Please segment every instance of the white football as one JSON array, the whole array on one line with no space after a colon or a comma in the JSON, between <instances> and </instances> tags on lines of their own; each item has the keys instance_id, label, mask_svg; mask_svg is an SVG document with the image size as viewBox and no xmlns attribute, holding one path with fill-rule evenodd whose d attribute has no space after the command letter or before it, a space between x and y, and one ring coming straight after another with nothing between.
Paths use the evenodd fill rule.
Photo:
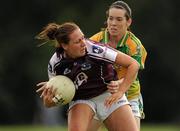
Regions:
<instances>
[{"instance_id":1,"label":"white football","mask_svg":"<svg viewBox=\"0 0 180 131\"><path fill-rule=\"evenodd\" d=\"M63 105L67 104L72 101L73 98L75 94L75 86L72 80L69 78L65 76L61 75L57 75L57 76L51 78L47 83L47 87L51 87L52 85L52 88L57 89L55 96L53 99L54 102L59 105Z\"/></svg>"}]
</instances>

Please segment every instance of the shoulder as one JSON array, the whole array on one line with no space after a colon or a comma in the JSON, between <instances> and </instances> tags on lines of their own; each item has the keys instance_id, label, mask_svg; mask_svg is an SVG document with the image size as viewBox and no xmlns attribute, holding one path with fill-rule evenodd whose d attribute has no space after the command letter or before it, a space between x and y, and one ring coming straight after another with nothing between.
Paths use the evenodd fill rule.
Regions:
<instances>
[{"instance_id":1,"label":"shoulder","mask_svg":"<svg viewBox=\"0 0 180 131\"><path fill-rule=\"evenodd\" d=\"M128 34L129 36L126 42L126 46L128 46L129 52L128 50L129 55L134 56L135 59L141 63L141 68L144 68L144 64L146 59L147 53L147 52L140 40L132 33L131 32L127 32L130 34Z\"/></svg>"},{"instance_id":2,"label":"shoulder","mask_svg":"<svg viewBox=\"0 0 180 131\"><path fill-rule=\"evenodd\" d=\"M136 37L132 32L128 32L128 38L126 42L127 45L132 46L137 46L142 44L140 40L138 40L140 39Z\"/></svg>"},{"instance_id":3,"label":"shoulder","mask_svg":"<svg viewBox=\"0 0 180 131\"><path fill-rule=\"evenodd\" d=\"M87 40L86 43L88 55L93 58L101 60L112 63L113 62L114 62L117 55L117 51L114 49L110 48L110 47L103 44L102 43L89 40Z\"/></svg>"},{"instance_id":4,"label":"shoulder","mask_svg":"<svg viewBox=\"0 0 180 131\"><path fill-rule=\"evenodd\" d=\"M59 57L56 52L55 52L50 59L49 63L52 67L53 66L60 62L62 58L62 55L60 53Z\"/></svg>"},{"instance_id":5,"label":"shoulder","mask_svg":"<svg viewBox=\"0 0 180 131\"><path fill-rule=\"evenodd\" d=\"M62 54L57 54L57 52L55 52L50 59L48 65L48 74L49 78L50 78L56 75L56 70L57 72L56 67L59 66L61 64L62 56Z\"/></svg>"},{"instance_id":6,"label":"shoulder","mask_svg":"<svg viewBox=\"0 0 180 131\"><path fill-rule=\"evenodd\" d=\"M125 44L126 44L126 47L127 45L130 50L132 54L134 51L134 53L140 50L144 49L144 47L140 40L139 41L139 37L138 39L132 32L128 32L128 38Z\"/></svg>"},{"instance_id":7,"label":"shoulder","mask_svg":"<svg viewBox=\"0 0 180 131\"><path fill-rule=\"evenodd\" d=\"M104 35L104 31L101 31L95 34L88 39L99 42L103 39Z\"/></svg>"},{"instance_id":8,"label":"shoulder","mask_svg":"<svg viewBox=\"0 0 180 131\"><path fill-rule=\"evenodd\" d=\"M104 45L99 42L92 40L90 40L90 39L86 41L86 45L88 53L91 54L95 53L96 54L100 54L104 52L105 50L105 45Z\"/></svg>"}]
</instances>

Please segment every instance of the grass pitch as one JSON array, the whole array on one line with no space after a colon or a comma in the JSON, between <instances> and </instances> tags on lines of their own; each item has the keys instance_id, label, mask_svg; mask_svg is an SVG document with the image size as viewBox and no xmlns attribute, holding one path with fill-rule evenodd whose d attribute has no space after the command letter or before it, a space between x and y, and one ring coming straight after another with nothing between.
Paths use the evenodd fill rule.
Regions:
<instances>
[{"instance_id":1,"label":"grass pitch","mask_svg":"<svg viewBox=\"0 0 180 131\"><path fill-rule=\"evenodd\" d=\"M67 127L55 127L51 126L53 127L45 126L33 126L30 125L26 126L0 126L0 131L67 131ZM142 131L178 131L180 130L180 126L168 125L142 125L141 130ZM101 131L107 131L107 130L103 128L101 129L99 130Z\"/></svg>"}]
</instances>

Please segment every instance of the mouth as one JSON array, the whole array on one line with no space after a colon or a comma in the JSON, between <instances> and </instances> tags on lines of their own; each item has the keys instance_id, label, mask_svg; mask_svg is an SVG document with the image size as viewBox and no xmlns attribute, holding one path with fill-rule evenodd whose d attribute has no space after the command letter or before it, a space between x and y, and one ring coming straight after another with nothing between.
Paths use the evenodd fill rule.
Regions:
<instances>
[{"instance_id":1,"label":"mouth","mask_svg":"<svg viewBox=\"0 0 180 131\"><path fill-rule=\"evenodd\" d=\"M84 53L86 50L86 48L84 48L80 50L82 51L80 52Z\"/></svg>"},{"instance_id":2,"label":"mouth","mask_svg":"<svg viewBox=\"0 0 180 131\"><path fill-rule=\"evenodd\" d=\"M110 28L111 31L116 32L117 32L117 29L115 28Z\"/></svg>"}]
</instances>

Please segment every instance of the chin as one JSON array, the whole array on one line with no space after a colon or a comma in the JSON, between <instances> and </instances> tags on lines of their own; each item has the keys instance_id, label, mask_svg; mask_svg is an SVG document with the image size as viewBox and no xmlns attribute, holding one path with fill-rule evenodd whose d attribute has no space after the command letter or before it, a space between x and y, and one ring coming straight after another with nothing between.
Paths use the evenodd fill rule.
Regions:
<instances>
[{"instance_id":1,"label":"chin","mask_svg":"<svg viewBox=\"0 0 180 131\"><path fill-rule=\"evenodd\" d=\"M117 32L112 31L111 30L110 35L115 36L119 35L118 34Z\"/></svg>"},{"instance_id":2,"label":"chin","mask_svg":"<svg viewBox=\"0 0 180 131\"><path fill-rule=\"evenodd\" d=\"M82 54L81 55L81 56L85 56L85 53L84 53Z\"/></svg>"},{"instance_id":3,"label":"chin","mask_svg":"<svg viewBox=\"0 0 180 131\"><path fill-rule=\"evenodd\" d=\"M85 52L80 54L81 58L83 56L85 56Z\"/></svg>"},{"instance_id":4,"label":"chin","mask_svg":"<svg viewBox=\"0 0 180 131\"><path fill-rule=\"evenodd\" d=\"M79 54L73 57L76 58L82 57L86 54L81 54L83 53Z\"/></svg>"}]
</instances>

